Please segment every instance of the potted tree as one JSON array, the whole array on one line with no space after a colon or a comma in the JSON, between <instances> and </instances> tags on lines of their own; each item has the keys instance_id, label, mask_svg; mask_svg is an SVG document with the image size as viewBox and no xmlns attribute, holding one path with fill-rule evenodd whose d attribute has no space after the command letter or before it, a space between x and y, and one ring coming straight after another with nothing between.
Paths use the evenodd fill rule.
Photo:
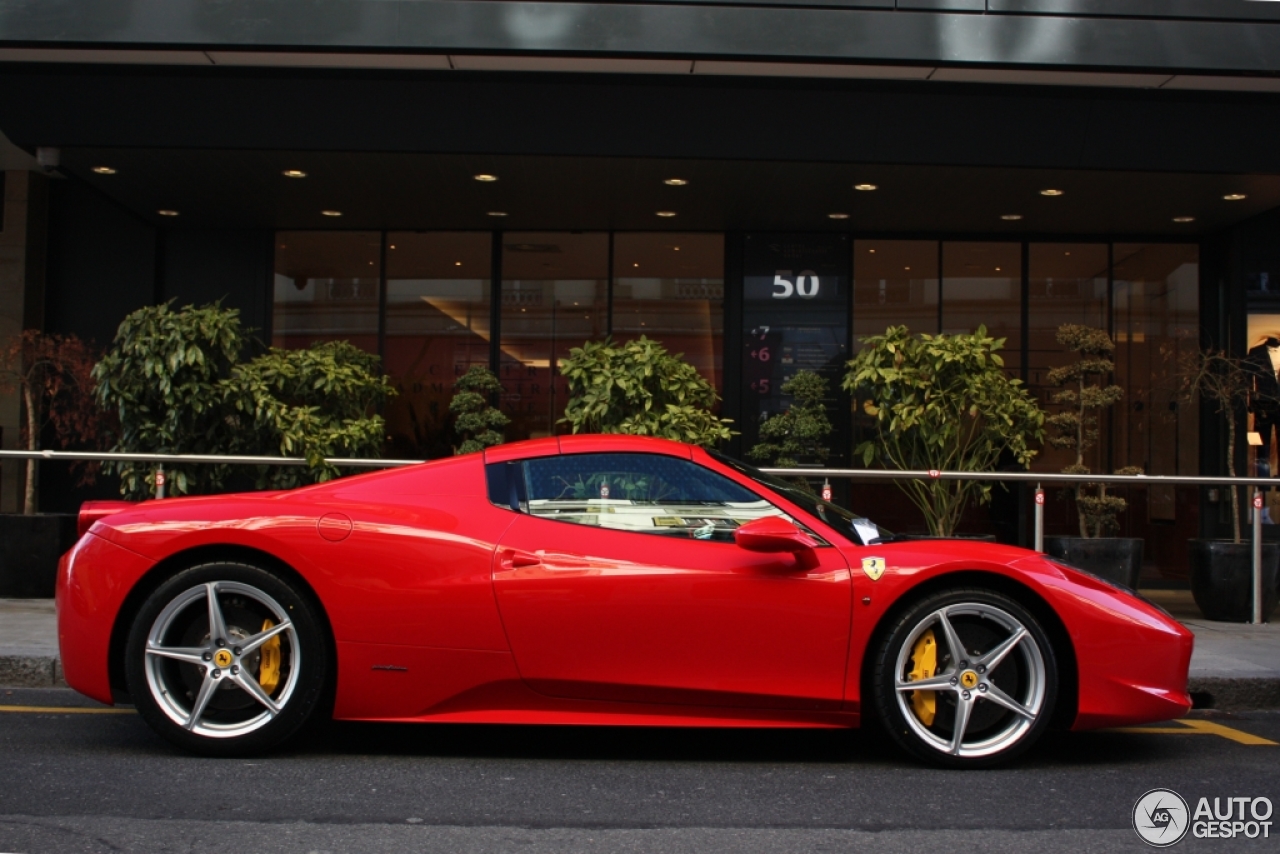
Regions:
<instances>
[{"instance_id":1,"label":"potted tree","mask_svg":"<svg viewBox=\"0 0 1280 854\"><path fill-rule=\"evenodd\" d=\"M880 335L863 338L863 348L849 363L843 386L853 394L874 422L877 438L863 442L855 450L867 466L876 460L903 470L990 472L1004 453L1026 467L1037 452L1031 446L1043 438L1044 414L1021 382L1006 375L1000 354L1005 339L991 338L984 325L967 334L912 335L906 326L895 326ZM933 479L896 481L898 486L921 511L931 536L953 537L964 509L972 502L990 501L990 481Z\"/></svg>"},{"instance_id":2,"label":"potted tree","mask_svg":"<svg viewBox=\"0 0 1280 854\"><path fill-rule=\"evenodd\" d=\"M1091 469L1085 463L1085 453L1098 443L1098 411L1112 406L1123 398L1124 390L1115 384L1103 384L1114 369L1114 343L1104 330L1076 324L1063 324L1057 331L1057 341L1077 356L1074 362L1049 371L1048 382L1062 388L1051 396L1052 402L1064 407L1045 420L1053 432L1048 441L1051 446L1075 452L1075 461L1061 470L1067 474L1091 474ZM1080 536L1045 536L1045 550L1050 555L1131 589L1137 589L1143 558L1144 544L1141 538L1111 537L1106 534L1119 528L1118 516L1127 508L1127 502L1119 496L1108 493L1106 483L1078 483L1071 491L1077 513ZM1121 475L1142 475L1142 468L1124 467L1114 473Z\"/></svg>"},{"instance_id":3,"label":"potted tree","mask_svg":"<svg viewBox=\"0 0 1280 854\"><path fill-rule=\"evenodd\" d=\"M572 349L568 358L561 361L560 372L568 381L570 395L561 424L567 424L573 433L610 433L654 436L710 447L731 437L730 420L717 417L711 410L719 399L712 385L678 354L672 356L659 342L643 337L618 345L610 337Z\"/></svg>"},{"instance_id":4,"label":"potted tree","mask_svg":"<svg viewBox=\"0 0 1280 854\"><path fill-rule=\"evenodd\" d=\"M1252 544L1242 541L1240 488L1233 484L1229 490L1233 537L1230 541L1218 539L1189 539L1192 596L1207 619L1224 621L1247 622L1252 618L1253 581L1252 574ZM1226 466L1229 477L1236 478L1236 440L1240 413L1248 401L1252 386L1250 371L1245 362L1214 349L1202 349L1185 354L1179 361L1180 392L1184 402L1194 403L1197 398L1209 402L1226 423ZM1263 618L1267 620L1277 605L1277 577L1280 570L1280 543L1264 542L1262 546L1263 592Z\"/></svg>"},{"instance_id":5,"label":"potted tree","mask_svg":"<svg viewBox=\"0 0 1280 854\"><path fill-rule=\"evenodd\" d=\"M748 451L747 456L758 463L783 468L795 468L803 459L822 466L830 455L830 450L826 443L833 428L823 402L827 395L827 380L812 370L800 370L782 384L781 391L795 401L786 411L775 415L762 422L759 432L760 442ZM812 491L808 481L798 477L797 484L803 488Z\"/></svg>"},{"instance_id":6,"label":"potted tree","mask_svg":"<svg viewBox=\"0 0 1280 854\"><path fill-rule=\"evenodd\" d=\"M250 361L241 361L248 342L240 326L238 311L214 304L177 310L166 304L136 310L121 323L114 342L94 370L99 403L119 414L120 430L114 451L140 453L178 453L304 456L308 467L262 467L257 474L257 487L283 488L325 480L339 474L324 458L334 456L378 457L385 437L383 419L373 410L394 391L378 370L378 358L342 341L321 342L301 351L272 348ZM223 488L232 470L224 465L171 466L166 473L169 494L213 492ZM137 501L155 494L155 467L122 461L109 465L121 477L121 494Z\"/></svg>"},{"instance_id":7,"label":"potted tree","mask_svg":"<svg viewBox=\"0 0 1280 854\"><path fill-rule=\"evenodd\" d=\"M463 441L454 450L455 455L471 453L502 443L504 439L502 431L510 422L509 418L490 404L490 398L502 392L503 388L500 382L489 369L481 365L473 365L454 384L455 395L450 401L449 410L455 417L454 430Z\"/></svg>"},{"instance_id":8,"label":"potted tree","mask_svg":"<svg viewBox=\"0 0 1280 854\"><path fill-rule=\"evenodd\" d=\"M20 443L28 451L40 451L44 439L60 449L97 449L106 429L103 414L94 401L91 373L96 358L92 347L77 337L46 334L36 330L25 330L0 346L0 391L19 392L23 417ZM58 558L74 543L77 523L73 514L39 514L39 461L27 460L21 515L0 515L0 596L52 597ZM92 464L80 466L80 485L91 484L98 468Z\"/></svg>"}]
</instances>

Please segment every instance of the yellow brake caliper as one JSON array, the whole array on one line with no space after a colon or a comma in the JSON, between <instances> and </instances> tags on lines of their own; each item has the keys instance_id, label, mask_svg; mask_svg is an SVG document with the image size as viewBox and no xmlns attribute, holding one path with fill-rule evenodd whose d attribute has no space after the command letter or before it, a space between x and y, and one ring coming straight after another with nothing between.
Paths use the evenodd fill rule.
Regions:
<instances>
[{"instance_id":1,"label":"yellow brake caliper","mask_svg":"<svg viewBox=\"0 0 1280 854\"><path fill-rule=\"evenodd\" d=\"M912 669L908 674L908 681L914 682L935 676L937 664L937 650L936 641L932 628L923 634L915 643L912 654ZM919 720L927 727L933 724L936 712L936 691L912 691L912 708Z\"/></svg>"},{"instance_id":2,"label":"yellow brake caliper","mask_svg":"<svg viewBox=\"0 0 1280 854\"><path fill-rule=\"evenodd\" d=\"M277 686L280 678L281 648L280 636L276 635L271 638L260 647L260 666L258 678L259 684L267 694L271 694ZM274 626L273 622L268 619L263 624L262 631L268 630Z\"/></svg>"}]
</instances>

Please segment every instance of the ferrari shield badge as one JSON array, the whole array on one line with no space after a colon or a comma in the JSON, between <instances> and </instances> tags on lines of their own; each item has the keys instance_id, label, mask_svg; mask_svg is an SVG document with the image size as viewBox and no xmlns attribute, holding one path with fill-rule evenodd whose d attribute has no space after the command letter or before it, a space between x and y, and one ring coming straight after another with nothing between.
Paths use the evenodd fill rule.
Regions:
<instances>
[{"instance_id":1,"label":"ferrari shield badge","mask_svg":"<svg viewBox=\"0 0 1280 854\"><path fill-rule=\"evenodd\" d=\"M885 571L886 567L886 563L884 558L876 557L862 558L862 568L865 574L873 581L878 581Z\"/></svg>"}]
</instances>

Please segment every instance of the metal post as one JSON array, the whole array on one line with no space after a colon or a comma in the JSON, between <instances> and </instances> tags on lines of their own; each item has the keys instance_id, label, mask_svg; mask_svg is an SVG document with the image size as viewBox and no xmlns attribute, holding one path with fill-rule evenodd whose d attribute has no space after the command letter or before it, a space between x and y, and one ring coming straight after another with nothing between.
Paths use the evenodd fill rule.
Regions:
<instances>
[{"instance_id":1,"label":"metal post","mask_svg":"<svg viewBox=\"0 0 1280 854\"><path fill-rule=\"evenodd\" d=\"M155 474L155 499L163 499L165 496L165 489L166 479L163 464L160 464L157 468Z\"/></svg>"},{"instance_id":2,"label":"metal post","mask_svg":"<svg viewBox=\"0 0 1280 854\"><path fill-rule=\"evenodd\" d=\"M1262 602L1263 598L1262 581L1262 520L1263 492L1256 488L1253 500L1252 553L1252 599L1253 603L1252 618L1252 624L1262 624Z\"/></svg>"},{"instance_id":3,"label":"metal post","mask_svg":"<svg viewBox=\"0 0 1280 854\"><path fill-rule=\"evenodd\" d=\"M1045 495L1044 491L1038 483L1035 493L1034 544L1035 551L1044 553L1044 513Z\"/></svg>"}]
</instances>

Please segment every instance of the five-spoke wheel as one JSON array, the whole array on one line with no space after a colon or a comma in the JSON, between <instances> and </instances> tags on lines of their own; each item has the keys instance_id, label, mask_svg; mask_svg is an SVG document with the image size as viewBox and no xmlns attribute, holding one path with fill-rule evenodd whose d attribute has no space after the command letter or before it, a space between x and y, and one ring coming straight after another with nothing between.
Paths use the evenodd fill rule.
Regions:
<instances>
[{"instance_id":1,"label":"five-spoke wheel","mask_svg":"<svg viewBox=\"0 0 1280 854\"><path fill-rule=\"evenodd\" d=\"M309 601L284 580L258 567L226 563L198 566L182 572L165 582L145 601L131 629L126 652L126 674L129 690L142 716L158 732L183 747L209 754L251 753L275 746L296 732L312 714L323 692L328 655L320 624Z\"/></svg>"},{"instance_id":2,"label":"five-spoke wheel","mask_svg":"<svg viewBox=\"0 0 1280 854\"><path fill-rule=\"evenodd\" d=\"M946 765L975 767L1008 760L1030 747L1049 724L1057 694L1057 666L1050 640L1032 614L1017 601L990 590L966 589L941 592L915 603L899 618L876 653L874 693L877 710L896 741L915 755Z\"/></svg>"}]
</instances>

